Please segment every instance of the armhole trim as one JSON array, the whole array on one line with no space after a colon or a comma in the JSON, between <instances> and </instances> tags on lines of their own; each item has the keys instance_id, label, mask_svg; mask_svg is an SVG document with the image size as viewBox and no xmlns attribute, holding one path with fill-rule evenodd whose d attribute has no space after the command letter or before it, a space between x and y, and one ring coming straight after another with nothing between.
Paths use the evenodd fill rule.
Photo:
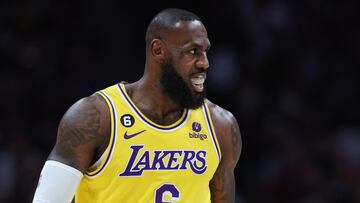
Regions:
<instances>
[{"instance_id":1,"label":"armhole trim","mask_svg":"<svg viewBox=\"0 0 360 203\"><path fill-rule=\"evenodd\" d=\"M215 149L218 156L219 162L220 162L222 154L221 153L221 152L218 141L215 130L210 113L208 106L205 102L204 102L203 106L202 106L205 117L207 122L208 128L210 132L214 146Z\"/></svg>"},{"instance_id":2,"label":"armhole trim","mask_svg":"<svg viewBox=\"0 0 360 203\"><path fill-rule=\"evenodd\" d=\"M95 166L94 170L85 172L85 176L86 176L90 178L94 178L101 174L103 172L110 161L115 147L116 135L117 128L116 123L117 117L114 104L113 103L110 98L106 93L102 91L95 92L103 97L109 107L111 124L111 130L109 143L105 151L99 159L100 160L97 160L93 166Z\"/></svg>"}]
</instances>

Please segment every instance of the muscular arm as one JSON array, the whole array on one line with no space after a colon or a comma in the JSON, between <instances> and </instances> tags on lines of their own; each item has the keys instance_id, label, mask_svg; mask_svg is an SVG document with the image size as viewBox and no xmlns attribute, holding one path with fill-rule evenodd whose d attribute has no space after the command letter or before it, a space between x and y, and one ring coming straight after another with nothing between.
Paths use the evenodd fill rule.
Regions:
<instances>
[{"instance_id":1,"label":"muscular arm","mask_svg":"<svg viewBox=\"0 0 360 203\"><path fill-rule=\"evenodd\" d=\"M91 96L80 100L76 103L66 112L61 121L58 129L57 140L55 145L48 159L58 161L79 170L83 173L87 170L90 165L100 154L106 147L107 140L110 133L110 125L109 110L104 100L97 93Z\"/></svg>"},{"instance_id":2,"label":"muscular arm","mask_svg":"<svg viewBox=\"0 0 360 203\"><path fill-rule=\"evenodd\" d=\"M234 170L240 156L242 143L241 138L240 131L236 120L234 116L229 112L209 102L209 106L215 130L220 146L222 157L219 165L211 181L210 180L211 199L212 203L235 203L235 185Z\"/></svg>"},{"instance_id":3,"label":"muscular arm","mask_svg":"<svg viewBox=\"0 0 360 203\"><path fill-rule=\"evenodd\" d=\"M61 121L59 126L56 143L42 170L37 188L34 195L33 203L41 203L45 202L54 203L60 203L71 202L81 180L83 172L86 172L91 163L95 161L105 149L109 140L110 123L109 110L104 100L99 95L95 94L77 102L66 112Z\"/></svg>"}]
</instances>

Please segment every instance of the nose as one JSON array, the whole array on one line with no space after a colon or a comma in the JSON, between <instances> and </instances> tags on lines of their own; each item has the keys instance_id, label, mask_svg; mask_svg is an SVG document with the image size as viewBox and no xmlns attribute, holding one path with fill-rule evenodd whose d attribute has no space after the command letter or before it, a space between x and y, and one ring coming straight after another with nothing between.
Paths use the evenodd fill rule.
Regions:
<instances>
[{"instance_id":1,"label":"nose","mask_svg":"<svg viewBox=\"0 0 360 203\"><path fill-rule=\"evenodd\" d=\"M207 57L207 53L205 52L203 52L199 57L197 61L196 62L196 66L199 68L208 69L209 67L209 62Z\"/></svg>"}]
</instances>

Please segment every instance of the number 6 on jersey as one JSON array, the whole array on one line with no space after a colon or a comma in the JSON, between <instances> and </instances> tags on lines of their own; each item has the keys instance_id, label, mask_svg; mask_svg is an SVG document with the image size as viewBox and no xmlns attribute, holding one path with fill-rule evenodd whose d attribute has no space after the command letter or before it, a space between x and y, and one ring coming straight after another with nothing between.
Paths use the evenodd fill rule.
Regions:
<instances>
[{"instance_id":1,"label":"number 6 on jersey","mask_svg":"<svg viewBox=\"0 0 360 203\"><path fill-rule=\"evenodd\" d=\"M175 185L171 184L164 184L158 188L155 192L155 202L153 203L174 203L174 201L179 201L180 199L180 193L178 189L177 189ZM166 196L170 197L170 201L164 200Z\"/></svg>"}]
</instances>

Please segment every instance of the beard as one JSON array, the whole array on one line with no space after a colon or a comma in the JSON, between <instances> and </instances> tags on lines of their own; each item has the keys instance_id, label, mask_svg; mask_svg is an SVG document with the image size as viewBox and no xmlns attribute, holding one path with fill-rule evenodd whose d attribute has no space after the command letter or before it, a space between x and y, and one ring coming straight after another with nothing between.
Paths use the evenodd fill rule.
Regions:
<instances>
[{"instance_id":1,"label":"beard","mask_svg":"<svg viewBox=\"0 0 360 203\"><path fill-rule=\"evenodd\" d=\"M163 65L160 80L160 82L163 88L164 93L183 108L194 109L198 108L203 104L206 97L206 89L199 93L197 92L193 92L189 86L181 76L177 73L173 64L169 60Z\"/></svg>"}]
</instances>

